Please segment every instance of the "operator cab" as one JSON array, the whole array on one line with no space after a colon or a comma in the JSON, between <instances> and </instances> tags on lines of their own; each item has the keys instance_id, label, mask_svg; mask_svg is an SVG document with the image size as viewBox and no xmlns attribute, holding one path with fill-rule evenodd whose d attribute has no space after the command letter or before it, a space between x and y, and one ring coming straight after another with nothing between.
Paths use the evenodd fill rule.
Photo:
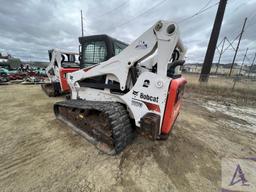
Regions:
<instances>
[{"instance_id":1,"label":"operator cab","mask_svg":"<svg viewBox=\"0 0 256 192\"><path fill-rule=\"evenodd\" d=\"M81 37L79 38L80 46L79 54L80 56L80 68L85 68L105 61L118 54L129 45L125 43L111 37L107 35L94 35L92 36L87 36Z\"/></svg>"},{"instance_id":2,"label":"operator cab","mask_svg":"<svg viewBox=\"0 0 256 192\"><path fill-rule=\"evenodd\" d=\"M81 37L79 38L80 46L79 54L80 60L80 68L86 68L100 63L106 61L116 55L117 55L124 49L129 45L125 43L104 34L105 35L97 35ZM96 88L104 90L104 87L99 87L99 84L105 84L106 78L105 74L104 76L92 77L94 78L88 78L79 82L80 86L87 87L87 86Z\"/></svg>"}]
</instances>

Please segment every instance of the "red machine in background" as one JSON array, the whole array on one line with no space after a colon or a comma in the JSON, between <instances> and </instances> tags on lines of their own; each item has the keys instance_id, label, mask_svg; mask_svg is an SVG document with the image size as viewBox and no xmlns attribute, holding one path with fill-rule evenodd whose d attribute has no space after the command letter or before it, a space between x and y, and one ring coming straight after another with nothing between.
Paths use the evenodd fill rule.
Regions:
<instances>
[{"instance_id":1,"label":"red machine in background","mask_svg":"<svg viewBox=\"0 0 256 192\"><path fill-rule=\"evenodd\" d=\"M121 52L128 45L125 43L110 37L106 35L94 35L92 36L85 36L79 38L80 45L80 49L79 53L70 52L62 51L56 50L58 49L49 50L49 54L50 64L46 69L46 73L48 77L50 82L42 84L42 88L48 96L53 97L70 92L70 89L66 79L67 78L67 74L78 70L81 68L83 68L91 66L107 60Z\"/></svg>"},{"instance_id":2,"label":"red machine in background","mask_svg":"<svg viewBox=\"0 0 256 192\"><path fill-rule=\"evenodd\" d=\"M49 50L49 55L50 63L48 67L46 69L46 73L50 81L49 83L45 83L41 85L46 94L51 97L53 96L57 96L61 95L61 94L69 91L69 87L68 86L65 78L65 74L71 72L75 71L79 69L79 65L78 58L79 54L78 53L66 52L60 51L56 49L52 49L54 50Z\"/></svg>"}]
</instances>

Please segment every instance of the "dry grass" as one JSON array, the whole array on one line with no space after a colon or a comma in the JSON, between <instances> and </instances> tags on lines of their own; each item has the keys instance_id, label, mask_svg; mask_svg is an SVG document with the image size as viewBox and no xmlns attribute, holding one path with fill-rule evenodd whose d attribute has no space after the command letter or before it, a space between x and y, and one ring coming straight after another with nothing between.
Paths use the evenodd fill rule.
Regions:
<instances>
[{"instance_id":1,"label":"dry grass","mask_svg":"<svg viewBox=\"0 0 256 192\"><path fill-rule=\"evenodd\" d=\"M221 76L210 76L208 82L209 83L200 83L198 80L200 75L196 74L184 74L184 75L188 82L187 87L187 91L195 92L197 93L210 95L215 97L218 96L228 97L245 100L243 101L246 103L256 103L256 83L255 79L254 81L249 79L242 79L236 82L235 86L233 89L234 83L234 79Z\"/></svg>"}]
</instances>

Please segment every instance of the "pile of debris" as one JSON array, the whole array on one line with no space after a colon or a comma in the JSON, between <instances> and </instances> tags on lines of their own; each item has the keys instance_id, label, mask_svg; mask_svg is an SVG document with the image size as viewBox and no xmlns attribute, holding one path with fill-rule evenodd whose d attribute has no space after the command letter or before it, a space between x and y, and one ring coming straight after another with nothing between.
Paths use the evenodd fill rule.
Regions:
<instances>
[{"instance_id":1,"label":"pile of debris","mask_svg":"<svg viewBox=\"0 0 256 192\"><path fill-rule=\"evenodd\" d=\"M22 83L26 84L27 83L40 83L45 81L46 76L45 69L37 68L31 68L29 67L25 68L19 67L18 69L14 70L12 70L1 67L0 70L0 83L3 84L18 83Z\"/></svg>"}]
</instances>

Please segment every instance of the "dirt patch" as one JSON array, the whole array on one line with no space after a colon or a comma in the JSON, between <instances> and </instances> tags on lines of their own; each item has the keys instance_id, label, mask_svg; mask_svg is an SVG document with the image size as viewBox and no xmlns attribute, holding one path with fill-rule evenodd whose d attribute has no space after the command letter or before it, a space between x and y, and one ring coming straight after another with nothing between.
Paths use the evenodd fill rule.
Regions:
<instances>
[{"instance_id":1,"label":"dirt patch","mask_svg":"<svg viewBox=\"0 0 256 192\"><path fill-rule=\"evenodd\" d=\"M219 191L221 183L221 161L222 157L238 158L256 156L255 124L254 107L237 105L224 97L219 100L197 93L189 93L185 95L184 103L179 117L167 141L151 141L141 136L137 136L133 143L117 156L109 156L101 153L92 145L69 129L69 127L55 119L51 106L57 101L63 100L65 98L48 98L43 92L39 86L10 85L0 87L0 114L0 187L2 191L65 191L69 192L74 191L160 191Z\"/></svg>"}]
</instances>

